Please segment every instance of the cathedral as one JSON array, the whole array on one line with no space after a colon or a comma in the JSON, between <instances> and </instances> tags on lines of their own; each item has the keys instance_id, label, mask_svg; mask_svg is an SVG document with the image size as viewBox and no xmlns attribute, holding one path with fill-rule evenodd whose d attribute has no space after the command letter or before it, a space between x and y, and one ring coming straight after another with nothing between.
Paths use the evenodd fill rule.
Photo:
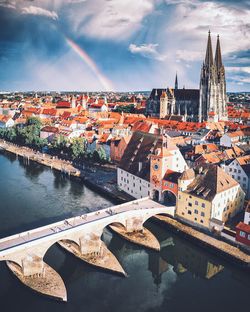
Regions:
<instances>
[{"instance_id":1,"label":"cathedral","mask_svg":"<svg viewBox=\"0 0 250 312\"><path fill-rule=\"evenodd\" d=\"M225 71L224 66L222 62L222 58L220 45L219 34L217 38L217 43L215 55L215 58L213 58L213 54L212 47L210 31L209 30L207 47L205 59L201 69L200 84L200 90L199 113L199 122L210 120L212 121L225 120L227 119L226 102L226 90Z\"/></svg>"},{"instance_id":2,"label":"cathedral","mask_svg":"<svg viewBox=\"0 0 250 312\"><path fill-rule=\"evenodd\" d=\"M215 57L213 60L212 46L210 33L209 31L206 55L201 69L200 84L200 89L194 89L178 88L178 79L176 73L175 84L175 88L157 89L153 89L147 101L146 108L146 114L153 117L169 119L175 119L179 117L185 121L211 121L226 120L227 116L226 109L226 91L225 72L222 60L219 36L218 35Z\"/></svg>"}]
</instances>

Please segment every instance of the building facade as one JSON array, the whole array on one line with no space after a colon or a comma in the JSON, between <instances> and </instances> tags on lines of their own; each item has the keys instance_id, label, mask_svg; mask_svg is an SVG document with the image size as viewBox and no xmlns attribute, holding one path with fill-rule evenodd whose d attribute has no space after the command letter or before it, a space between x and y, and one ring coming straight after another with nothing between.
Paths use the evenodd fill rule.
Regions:
<instances>
[{"instance_id":1,"label":"building facade","mask_svg":"<svg viewBox=\"0 0 250 312\"><path fill-rule=\"evenodd\" d=\"M246 195L246 199L250 200L250 155L245 155L247 156L242 156L237 158L232 161L227 165L224 168L225 172L228 174L240 184L242 188Z\"/></svg>"},{"instance_id":2,"label":"building facade","mask_svg":"<svg viewBox=\"0 0 250 312\"><path fill-rule=\"evenodd\" d=\"M209 120L214 121L223 120L227 120L226 101L226 91L225 70L222 61L220 42L219 35L217 38L217 44L216 49L215 58L213 58L213 54L211 38L210 32L209 30L208 38L206 54L201 70L200 81L200 92L199 115L199 121L201 122Z\"/></svg>"},{"instance_id":3,"label":"building facade","mask_svg":"<svg viewBox=\"0 0 250 312\"><path fill-rule=\"evenodd\" d=\"M178 186L179 186L176 214L177 217L184 221L193 225L213 230L215 224L224 224L233 216L243 209L244 200L245 194L238 183L234 179L224 172L221 168L216 165L207 165L205 166L199 166L193 170L185 173L180 177Z\"/></svg>"},{"instance_id":4,"label":"building facade","mask_svg":"<svg viewBox=\"0 0 250 312\"><path fill-rule=\"evenodd\" d=\"M132 136L125 150L117 170L117 181L119 188L137 199L142 197L149 196L160 202L164 202L164 193L169 191L176 197L176 189L174 179L174 172L182 172L187 169L187 165L182 155L176 145L162 135L157 135L139 131L135 131ZM170 174L169 170L171 170L171 177L173 180L170 181ZM169 187L165 187L167 182Z\"/></svg>"}]
</instances>

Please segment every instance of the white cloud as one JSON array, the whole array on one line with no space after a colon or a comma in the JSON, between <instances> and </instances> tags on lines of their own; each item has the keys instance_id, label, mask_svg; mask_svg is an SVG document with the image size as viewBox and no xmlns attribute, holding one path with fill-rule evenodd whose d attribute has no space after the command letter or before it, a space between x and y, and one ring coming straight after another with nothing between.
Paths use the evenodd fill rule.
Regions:
<instances>
[{"instance_id":1,"label":"white cloud","mask_svg":"<svg viewBox=\"0 0 250 312\"><path fill-rule=\"evenodd\" d=\"M232 72L241 72L245 73L250 74L250 67L248 66L244 66L246 67L226 67L226 70Z\"/></svg>"},{"instance_id":2,"label":"white cloud","mask_svg":"<svg viewBox=\"0 0 250 312\"><path fill-rule=\"evenodd\" d=\"M12 9L16 9L16 1L14 0L8 0L10 1L3 0L5 1L0 1L0 7L4 7Z\"/></svg>"},{"instance_id":3,"label":"white cloud","mask_svg":"<svg viewBox=\"0 0 250 312\"><path fill-rule=\"evenodd\" d=\"M54 20L57 20L58 18L58 16L56 12L55 11L51 11L44 9L40 7L34 6L28 6L30 7L25 7L21 9L22 14L26 14L35 15L44 16L50 18Z\"/></svg>"},{"instance_id":4,"label":"white cloud","mask_svg":"<svg viewBox=\"0 0 250 312\"><path fill-rule=\"evenodd\" d=\"M155 0L102 0L97 0L93 1L86 1L83 5L82 9L75 10L74 4L68 8L69 12L68 16L72 26L77 33L88 36L101 39L108 39L123 40L129 38L134 33L142 27L142 22L145 16L146 16L154 10Z\"/></svg>"},{"instance_id":5,"label":"white cloud","mask_svg":"<svg viewBox=\"0 0 250 312\"><path fill-rule=\"evenodd\" d=\"M166 55L160 54L157 50L158 44L148 43L150 44L140 44L142 45L130 44L129 47L129 51L134 54L139 54L145 57L152 58L160 61L164 61L166 59Z\"/></svg>"},{"instance_id":6,"label":"white cloud","mask_svg":"<svg viewBox=\"0 0 250 312\"><path fill-rule=\"evenodd\" d=\"M177 50L176 53L177 60L185 61L189 62L190 61L197 61L202 60L204 56L203 52L195 51L193 51L184 49L182 50Z\"/></svg>"},{"instance_id":7,"label":"white cloud","mask_svg":"<svg viewBox=\"0 0 250 312\"><path fill-rule=\"evenodd\" d=\"M231 7L225 4L208 1L204 2L198 1L173 1L181 3L176 8L173 20L174 21L168 29L170 31L175 35L184 40L188 50L189 43L192 43L192 50L200 51L202 46L200 44L203 37L204 43L206 39L205 35L210 28L213 35L219 33L221 37L222 50L224 54L249 49L250 47L250 25L246 22L250 20L250 10L244 8L238 7L237 8Z\"/></svg>"}]
</instances>

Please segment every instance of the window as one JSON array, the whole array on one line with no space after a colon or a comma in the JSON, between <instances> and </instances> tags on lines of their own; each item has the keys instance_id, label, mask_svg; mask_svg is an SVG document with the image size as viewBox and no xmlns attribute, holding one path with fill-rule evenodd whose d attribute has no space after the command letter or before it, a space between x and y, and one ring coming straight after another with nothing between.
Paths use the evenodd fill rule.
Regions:
<instances>
[{"instance_id":1,"label":"window","mask_svg":"<svg viewBox=\"0 0 250 312\"><path fill-rule=\"evenodd\" d=\"M237 169L234 169L234 173L238 172L237 171Z\"/></svg>"},{"instance_id":2,"label":"window","mask_svg":"<svg viewBox=\"0 0 250 312\"><path fill-rule=\"evenodd\" d=\"M246 177L243 177L243 181L246 181L247 180Z\"/></svg>"},{"instance_id":3,"label":"window","mask_svg":"<svg viewBox=\"0 0 250 312\"><path fill-rule=\"evenodd\" d=\"M245 238L246 234L245 232L241 231L240 232L240 236L244 238Z\"/></svg>"},{"instance_id":4,"label":"window","mask_svg":"<svg viewBox=\"0 0 250 312\"><path fill-rule=\"evenodd\" d=\"M203 212L201 212L201 216L204 217L205 217L205 213Z\"/></svg>"},{"instance_id":5,"label":"window","mask_svg":"<svg viewBox=\"0 0 250 312\"><path fill-rule=\"evenodd\" d=\"M232 176L233 180L235 177L233 174Z\"/></svg>"},{"instance_id":6,"label":"window","mask_svg":"<svg viewBox=\"0 0 250 312\"><path fill-rule=\"evenodd\" d=\"M189 202L188 205L190 207L192 207L192 203Z\"/></svg>"},{"instance_id":7,"label":"window","mask_svg":"<svg viewBox=\"0 0 250 312\"><path fill-rule=\"evenodd\" d=\"M236 178L239 180L242 178L239 176Z\"/></svg>"},{"instance_id":8,"label":"window","mask_svg":"<svg viewBox=\"0 0 250 312\"><path fill-rule=\"evenodd\" d=\"M248 234L248 240L250 240L250 234Z\"/></svg>"},{"instance_id":9,"label":"window","mask_svg":"<svg viewBox=\"0 0 250 312\"><path fill-rule=\"evenodd\" d=\"M201 223L204 223L203 220L200 220Z\"/></svg>"},{"instance_id":10,"label":"window","mask_svg":"<svg viewBox=\"0 0 250 312\"><path fill-rule=\"evenodd\" d=\"M205 208L205 203L202 203L202 208Z\"/></svg>"},{"instance_id":11,"label":"window","mask_svg":"<svg viewBox=\"0 0 250 312\"><path fill-rule=\"evenodd\" d=\"M241 173L241 170L238 170L238 173Z\"/></svg>"},{"instance_id":12,"label":"window","mask_svg":"<svg viewBox=\"0 0 250 312\"><path fill-rule=\"evenodd\" d=\"M195 201L195 205L198 205L198 201Z\"/></svg>"},{"instance_id":13,"label":"window","mask_svg":"<svg viewBox=\"0 0 250 312\"><path fill-rule=\"evenodd\" d=\"M196 208L194 211L195 214L198 214L198 210Z\"/></svg>"},{"instance_id":14,"label":"window","mask_svg":"<svg viewBox=\"0 0 250 312\"><path fill-rule=\"evenodd\" d=\"M188 214L191 215L192 214L191 210L188 210Z\"/></svg>"},{"instance_id":15,"label":"window","mask_svg":"<svg viewBox=\"0 0 250 312\"><path fill-rule=\"evenodd\" d=\"M232 172L232 168L229 168L229 172Z\"/></svg>"}]
</instances>

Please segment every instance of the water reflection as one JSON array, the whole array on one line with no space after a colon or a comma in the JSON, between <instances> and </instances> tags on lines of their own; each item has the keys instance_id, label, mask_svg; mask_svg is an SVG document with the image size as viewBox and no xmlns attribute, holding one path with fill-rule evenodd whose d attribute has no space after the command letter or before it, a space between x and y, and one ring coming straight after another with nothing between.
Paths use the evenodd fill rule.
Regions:
<instances>
[{"instance_id":1,"label":"water reflection","mask_svg":"<svg viewBox=\"0 0 250 312\"><path fill-rule=\"evenodd\" d=\"M38 181L39 176L45 171L43 170L48 170L45 167L35 162L32 162L32 164L30 164L31 161L27 159L19 157L18 158L18 162L20 167L24 169L25 175L27 178L34 182Z\"/></svg>"},{"instance_id":2,"label":"water reflection","mask_svg":"<svg viewBox=\"0 0 250 312\"><path fill-rule=\"evenodd\" d=\"M64 175L59 173L54 170L52 170L52 173L54 177L54 187L57 189L65 188L68 184L69 183L69 179Z\"/></svg>"},{"instance_id":3,"label":"water reflection","mask_svg":"<svg viewBox=\"0 0 250 312\"><path fill-rule=\"evenodd\" d=\"M239 271L236 267L228 265L210 254L152 223L145 224L155 235L161 243L161 252L150 251L131 244L105 229L103 235L103 239L111 251L118 259L128 274L127 278L99 271L83 263L56 245L51 246L45 256L45 261L55 269L62 277L67 287L69 302L64 304L39 296L23 286L8 270L4 263L0 263L0 274L1 278L0 291L1 311L54 312L94 312L98 311L107 312L176 312L186 310L194 312L220 310L229 312L237 309L240 303L242 308L248 307L250 283L249 273ZM1 197L0 208L1 213L0 234L3 238L4 231L11 233L57 221L71 215L78 215L85 212L112 205L111 202L74 180L68 180L59 174L41 166L43 170L37 174L36 169L28 169L29 174L25 174L26 167L15 160L12 164L8 157L0 156L0 193Z\"/></svg>"}]
</instances>

